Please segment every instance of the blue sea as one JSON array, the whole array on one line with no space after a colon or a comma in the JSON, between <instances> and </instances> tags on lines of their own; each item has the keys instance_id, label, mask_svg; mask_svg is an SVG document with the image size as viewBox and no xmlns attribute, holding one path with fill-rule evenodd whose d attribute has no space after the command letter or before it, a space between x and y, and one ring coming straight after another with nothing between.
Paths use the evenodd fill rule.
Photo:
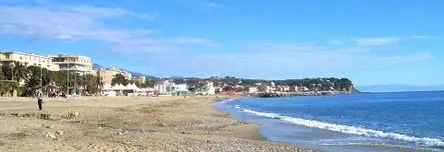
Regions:
<instances>
[{"instance_id":1,"label":"blue sea","mask_svg":"<svg viewBox=\"0 0 444 152\"><path fill-rule=\"evenodd\" d=\"M223 100L214 104L217 108L230 113L237 119L247 120L262 126L261 135L268 140L294 143L303 147L320 149L326 151L361 151L365 152L388 151L444 151L444 92L410 92L388 93L362 93L346 95L324 96L300 96L284 98L244 98Z\"/></svg>"}]
</instances>

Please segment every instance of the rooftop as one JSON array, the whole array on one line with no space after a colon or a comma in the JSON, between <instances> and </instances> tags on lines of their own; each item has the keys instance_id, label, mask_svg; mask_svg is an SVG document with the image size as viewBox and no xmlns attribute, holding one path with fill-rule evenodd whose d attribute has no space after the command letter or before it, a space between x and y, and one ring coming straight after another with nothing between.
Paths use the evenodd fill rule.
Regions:
<instances>
[{"instance_id":1,"label":"rooftop","mask_svg":"<svg viewBox=\"0 0 444 152\"><path fill-rule=\"evenodd\" d=\"M7 51L9 50L0 50L0 53L3 54L17 54L28 55L32 56L46 58L50 58L46 56L42 56L34 53L26 52L22 52L13 50Z\"/></svg>"}]
</instances>

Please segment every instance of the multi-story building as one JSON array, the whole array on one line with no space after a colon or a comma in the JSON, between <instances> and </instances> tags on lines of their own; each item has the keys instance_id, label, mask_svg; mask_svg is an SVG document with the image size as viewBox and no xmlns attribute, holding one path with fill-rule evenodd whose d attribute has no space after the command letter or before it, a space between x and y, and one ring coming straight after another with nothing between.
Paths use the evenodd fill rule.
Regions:
<instances>
[{"instance_id":1,"label":"multi-story building","mask_svg":"<svg viewBox=\"0 0 444 152\"><path fill-rule=\"evenodd\" d=\"M205 86L206 90L205 90L208 95L215 95L216 89L215 91L214 83L210 81L207 81L207 82Z\"/></svg>"},{"instance_id":2,"label":"multi-story building","mask_svg":"<svg viewBox=\"0 0 444 152\"><path fill-rule=\"evenodd\" d=\"M135 78L135 81L140 84L142 84L146 82L146 77L144 76L139 76Z\"/></svg>"},{"instance_id":3,"label":"multi-story building","mask_svg":"<svg viewBox=\"0 0 444 152\"><path fill-rule=\"evenodd\" d=\"M121 70L115 67L108 67L110 68L105 68L97 69L97 74L102 82L102 83L107 84L111 84L112 82L112 80L116 74L120 74L124 76L127 79L132 79L132 76L130 72Z\"/></svg>"},{"instance_id":4,"label":"multi-story building","mask_svg":"<svg viewBox=\"0 0 444 152\"><path fill-rule=\"evenodd\" d=\"M248 93L258 93L259 92L258 88L254 86L255 87L248 87Z\"/></svg>"},{"instance_id":5,"label":"multi-story building","mask_svg":"<svg viewBox=\"0 0 444 152\"><path fill-rule=\"evenodd\" d=\"M104 85L108 85L109 83L109 86L112 82L112 80L117 73L117 72L110 70L102 69L98 69L97 71L97 75L98 75L101 81Z\"/></svg>"},{"instance_id":6,"label":"multi-story building","mask_svg":"<svg viewBox=\"0 0 444 152\"><path fill-rule=\"evenodd\" d=\"M72 55L60 54L56 56L49 56L52 60L53 63L57 65L61 69L59 70L74 71L80 74L90 74L93 72L91 59L88 57L84 56Z\"/></svg>"},{"instance_id":7,"label":"multi-story building","mask_svg":"<svg viewBox=\"0 0 444 152\"><path fill-rule=\"evenodd\" d=\"M174 82L167 80L163 80L165 81L158 81L155 85L154 87L158 95L175 96L189 95L188 86L185 84L175 84Z\"/></svg>"},{"instance_id":8,"label":"multi-story building","mask_svg":"<svg viewBox=\"0 0 444 152\"><path fill-rule=\"evenodd\" d=\"M59 66L53 63L52 59L50 57L42 56L33 53L29 53L14 51L0 51L0 61L3 62L18 62L26 66L37 66L48 69L48 70L53 71L57 71L59 70Z\"/></svg>"}]
</instances>

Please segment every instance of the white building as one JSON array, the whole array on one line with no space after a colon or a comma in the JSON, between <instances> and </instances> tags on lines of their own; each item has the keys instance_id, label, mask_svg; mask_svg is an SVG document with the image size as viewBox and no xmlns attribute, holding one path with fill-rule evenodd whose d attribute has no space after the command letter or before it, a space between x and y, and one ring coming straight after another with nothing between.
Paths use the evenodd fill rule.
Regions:
<instances>
[{"instance_id":1,"label":"white building","mask_svg":"<svg viewBox=\"0 0 444 152\"><path fill-rule=\"evenodd\" d=\"M52 59L50 57L42 56L33 53L29 53L14 51L0 51L0 61L3 62L18 62L26 66L37 66L43 68L45 68L51 71L57 71L59 70L59 66L53 63Z\"/></svg>"},{"instance_id":2,"label":"white building","mask_svg":"<svg viewBox=\"0 0 444 152\"><path fill-rule=\"evenodd\" d=\"M175 96L189 95L189 93L188 86L185 84L176 84L173 82L166 80L162 81L160 81L154 85L156 86L154 87L158 95Z\"/></svg>"},{"instance_id":3,"label":"white building","mask_svg":"<svg viewBox=\"0 0 444 152\"><path fill-rule=\"evenodd\" d=\"M153 95L154 89L152 88L139 88L134 84L129 84L126 86L119 84L113 86L109 84L104 84L102 88L102 95L107 96L146 96Z\"/></svg>"},{"instance_id":4,"label":"white building","mask_svg":"<svg viewBox=\"0 0 444 152\"><path fill-rule=\"evenodd\" d=\"M214 83L210 81L208 82L207 82L206 86L205 86L207 94L208 95L215 95L216 90L215 92L215 90Z\"/></svg>"},{"instance_id":5,"label":"white building","mask_svg":"<svg viewBox=\"0 0 444 152\"><path fill-rule=\"evenodd\" d=\"M49 56L52 60L53 63L57 65L61 69L59 70L74 71L81 74L92 74L92 72L93 72L91 59L88 57L84 56L70 55L60 54L56 56Z\"/></svg>"},{"instance_id":6,"label":"white building","mask_svg":"<svg viewBox=\"0 0 444 152\"><path fill-rule=\"evenodd\" d=\"M214 83L211 81L207 81L205 85L203 86L202 87L202 88L197 90L195 93L195 94L202 95L215 95L216 93L216 88L214 87Z\"/></svg>"},{"instance_id":7,"label":"white building","mask_svg":"<svg viewBox=\"0 0 444 152\"><path fill-rule=\"evenodd\" d=\"M259 91L257 87L249 87L248 89L249 93L258 93Z\"/></svg>"}]
</instances>

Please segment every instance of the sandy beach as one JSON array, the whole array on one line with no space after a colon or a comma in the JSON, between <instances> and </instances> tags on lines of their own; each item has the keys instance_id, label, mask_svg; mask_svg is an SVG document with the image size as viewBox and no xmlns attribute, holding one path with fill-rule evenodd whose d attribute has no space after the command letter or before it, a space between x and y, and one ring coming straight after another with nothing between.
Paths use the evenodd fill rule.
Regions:
<instances>
[{"instance_id":1,"label":"sandy beach","mask_svg":"<svg viewBox=\"0 0 444 152\"><path fill-rule=\"evenodd\" d=\"M273 142L262 139L258 132L259 126L243 121L233 119L227 114L217 110L210 104L214 101L214 97L193 97L189 98L177 97L82 97L74 99L46 99L42 111L38 111L36 100L29 98L0 98L0 151L4 152L15 151L19 152L28 151L72 151L105 152L144 151L313 151L300 148L292 144Z\"/></svg>"}]
</instances>

